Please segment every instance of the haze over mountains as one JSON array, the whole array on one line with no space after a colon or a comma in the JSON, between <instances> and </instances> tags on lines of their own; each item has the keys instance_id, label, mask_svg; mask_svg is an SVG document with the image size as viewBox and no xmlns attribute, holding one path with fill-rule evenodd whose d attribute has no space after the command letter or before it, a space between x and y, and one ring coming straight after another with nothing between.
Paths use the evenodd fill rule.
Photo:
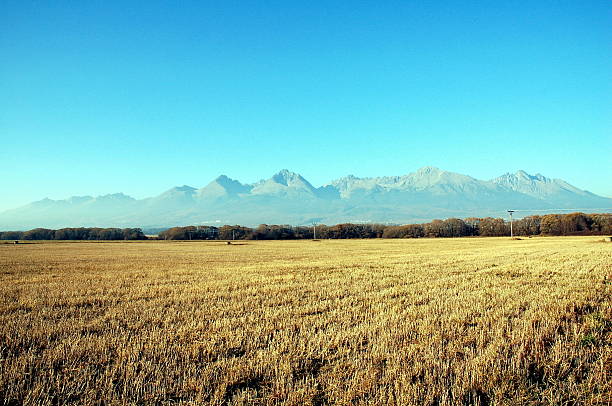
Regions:
<instances>
[{"instance_id":1,"label":"haze over mountains","mask_svg":"<svg viewBox=\"0 0 612 406\"><path fill-rule=\"evenodd\" d=\"M155 197L138 200L122 193L99 196L76 196L63 200L44 199L21 207L0 213L0 230L22 230L37 227L59 228L64 227L167 227L181 225L211 225L234 224L253 226L263 223L303 225L313 222L331 224L346 222L376 222L401 224L429 221L435 218L504 216L507 209L517 209L521 216L558 209L573 209L601 211L612 211L612 200L577 188L560 179L550 179L540 174L530 175L523 171L508 173L494 179L486 181L432 167L424 167L408 175L370 178L360 178L350 175L333 181L325 186L315 187L297 173L283 170L268 179L252 184L245 184L222 175L200 189L185 185L173 188Z\"/></svg>"}]
</instances>

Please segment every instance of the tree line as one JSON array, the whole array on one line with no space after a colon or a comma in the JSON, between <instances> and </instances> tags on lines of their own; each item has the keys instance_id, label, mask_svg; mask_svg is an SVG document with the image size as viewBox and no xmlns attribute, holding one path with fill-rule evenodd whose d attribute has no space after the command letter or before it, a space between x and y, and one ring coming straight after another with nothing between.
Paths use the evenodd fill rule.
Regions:
<instances>
[{"instance_id":1,"label":"tree line","mask_svg":"<svg viewBox=\"0 0 612 406\"><path fill-rule=\"evenodd\" d=\"M472 217L464 219L452 218L444 220L434 220L428 223L400 225L366 224L358 224L348 223L332 225L300 226L263 224L253 228L236 225L225 225L221 227L199 226L173 227L159 233L156 239L171 240L265 240L311 239L414 238L440 238L474 236L510 236L510 223L502 218L480 218ZM598 214L572 213L568 214L549 214L541 216L530 216L515 220L512 225L514 235L521 236L554 235L612 235L612 213ZM140 228L64 228L56 230L40 228L27 231L10 231L0 232L0 240L142 240L147 238Z\"/></svg>"},{"instance_id":2,"label":"tree line","mask_svg":"<svg viewBox=\"0 0 612 406\"><path fill-rule=\"evenodd\" d=\"M221 227L201 226L174 227L160 232L157 238L167 240L194 240L198 239L239 240L262 240L307 239L319 238L324 239L397 238L440 238L472 236L510 236L510 222L500 218L471 218L463 219L454 218L443 220L434 220L428 223L393 226L380 224L356 224L348 223L329 226L325 225L309 226L274 225L263 224L255 228L225 225ZM570 214L551 214L540 216L530 216L514 220L512 226L514 235L521 236L552 235L597 235L612 234L612 214L596 214L572 213Z\"/></svg>"},{"instance_id":3,"label":"tree line","mask_svg":"<svg viewBox=\"0 0 612 406\"><path fill-rule=\"evenodd\" d=\"M10 231L0 232L0 240L144 240L146 237L140 228L64 228L55 230L43 228L37 228L27 231Z\"/></svg>"}]
</instances>

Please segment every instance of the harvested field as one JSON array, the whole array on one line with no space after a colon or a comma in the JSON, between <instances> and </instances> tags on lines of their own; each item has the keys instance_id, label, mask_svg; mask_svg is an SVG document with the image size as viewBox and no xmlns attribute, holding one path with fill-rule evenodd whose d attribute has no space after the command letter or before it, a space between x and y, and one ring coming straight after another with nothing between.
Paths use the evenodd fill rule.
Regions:
<instances>
[{"instance_id":1,"label":"harvested field","mask_svg":"<svg viewBox=\"0 0 612 406\"><path fill-rule=\"evenodd\" d=\"M229 245L219 242L56 242L0 246L0 404L285 404L418 405L611 404L612 244L602 242L601 236L516 239L493 238L386 240L246 241Z\"/></svg>"}]
</instances>

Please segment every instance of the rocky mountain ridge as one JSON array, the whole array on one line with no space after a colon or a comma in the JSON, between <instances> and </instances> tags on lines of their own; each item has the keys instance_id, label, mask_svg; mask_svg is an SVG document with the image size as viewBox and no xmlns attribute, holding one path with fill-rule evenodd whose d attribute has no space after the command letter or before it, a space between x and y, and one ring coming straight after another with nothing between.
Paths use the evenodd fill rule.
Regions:
<instances>
[{"instance_id":1,"label":"rocky mountain ridge","mask_svg":"<svg viewBox=\"0 0 612 406\"><path fill-rule=\"evenodd\" d=\"M400 176L361 178L350 175L332 181L326 185L315 187L302 176L285 169L268 178L252 184L246 184L222 175L200 189L186 185L172 188L154 197L138 200L122 193L99 196L74 196L64 200L43 199L25 206L0 213L0 230L23 229L35 227L118 226L133 226L150 227L195 224L232 224L255 225L262 223L306 224L312 222L338 223L343 222L369 222L402 223L428 221L434 218L503 215L508 208L520 210L525 214L553 209L578 208L582 210L612 208L612 200L580 189L560 179L552 179L539 174L531 175L521 170L486 181L432 167L423 167L412 173Z\"/></svg>"}]
</instances>

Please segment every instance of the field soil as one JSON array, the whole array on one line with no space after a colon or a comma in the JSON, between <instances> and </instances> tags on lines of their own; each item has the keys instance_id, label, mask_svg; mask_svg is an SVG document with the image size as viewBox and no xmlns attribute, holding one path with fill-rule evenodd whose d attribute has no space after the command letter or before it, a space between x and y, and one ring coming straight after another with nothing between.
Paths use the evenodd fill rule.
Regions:
<instances>
[{"instance_id":1,"label":"field soil","mask_svg":"<svg viewBox=\"0 0 612 406\"><path fill-rule=\"evenodd\" d=\"M612 245L599 237L543 237L518 240L503 238L287 241L193 242L48 242L0 245L0 405L137 404L446 405L591 405L612 403Z\"/></svg>"}]
</instances>

